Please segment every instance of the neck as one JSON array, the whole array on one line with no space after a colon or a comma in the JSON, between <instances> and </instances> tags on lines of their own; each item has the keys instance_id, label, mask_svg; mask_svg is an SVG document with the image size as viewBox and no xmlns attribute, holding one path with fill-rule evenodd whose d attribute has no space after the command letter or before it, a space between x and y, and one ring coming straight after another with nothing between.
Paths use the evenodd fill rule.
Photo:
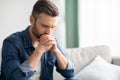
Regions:
<instances>
[{"instance_id":1,"label":"neck","mask_svg":"<svg viewBox=\"0 0 120 80\"><path fill-rule=\"evenodd\" d=\"M32 42L33 46L36 47L39 45L39 41L38 38L36 38L32 32L32 27L30 27L29 30L30 35Z\"/></svg>"}]
</instances>

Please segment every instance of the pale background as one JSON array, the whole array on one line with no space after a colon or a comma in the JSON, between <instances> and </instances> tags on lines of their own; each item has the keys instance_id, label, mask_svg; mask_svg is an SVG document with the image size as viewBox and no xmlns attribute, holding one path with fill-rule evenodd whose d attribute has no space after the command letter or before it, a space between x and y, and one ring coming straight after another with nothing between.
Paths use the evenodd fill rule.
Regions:
<instances>
[{"instance_id":1,"label":"pale background","mask_svg":"<svg viewBox=\"0 0 120 80\"><path fill-rule=\"evenodd\" d=\"M32 9L32 8L34 4L37 0L0 0L0 29L1 27L0 32L0 48L2 45L2 43L5 38L9 35L17 31L20 31L24 29L29 25L30 25L29 21L29 17L31 13ZM60 16L58 17L60 17L58 22L57 27L54 33L54 34L58 40L58 41L63 48L66 47L65 42L66 42L65 39L65 27L64 12L64 8L65 10L64 6L65 2L64 4L64 0L52 0L58 7L60 12Z\"/></svg>"},{"instance_id":2,"label":"pale background","mask_svg":"<svg viewBox=\"0 0 120 80\"><path fill-rule=\"evenodd\" d=\"M80 13L79 18L79 32L80 36L79 34L80 46L83 47L87 46L104 45L102 44L110 46L111 50L113 55L117 55L120 56L120 0L79 0L79 15Z\"/></svg>"},{"instance_id":3,"label":"pale background","mask_svg":"<svg viewBox=\"0 0 120 80\"><path fill-rule=\"evenodd\" d=\"M78 19L79 27L78 25L79 31L79 47L93 46L98 45L107 45L111 47L112 55L115 55L120 56L120 46L119 48L120 42L120 4L120 0L78 0L78 7L79 21ZM29 17L33 6L36 1L37 0L0 0L0 40L0 47L2 46L2 42L5 37L14 32L23 30L24 29L30 24L29 21ZM57 28L55 32L57 38L58 38L60 44L64 49L66 46L66 37L65 22L64 18L65 10L65 0L53 0L59 8L61 13L59 22L58 23Z\"/></svg>"}]
</instances>

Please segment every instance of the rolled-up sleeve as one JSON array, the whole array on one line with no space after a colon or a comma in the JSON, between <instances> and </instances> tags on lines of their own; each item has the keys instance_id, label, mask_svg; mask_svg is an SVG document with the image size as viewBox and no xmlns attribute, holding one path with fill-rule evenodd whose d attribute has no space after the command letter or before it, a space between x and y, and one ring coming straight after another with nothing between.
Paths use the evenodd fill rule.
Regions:
<instances>
[{"instance_id":1,"label":"rolled-up sleeve","mask_svg":"<svg viewBox=\"0 0 120 80\"><path fill-rule=\"evenodd\" d=\"M69 78L74 78L75 74L75 72L73 64L70 60L68 63L68 64L67 68L64 70L63 70L58 67L56 69L61 75L67 79L67 78L71 79Z\"/></svg>"},{"instance_id":2,"label":"rolled-up sleeve","mask_svg":"<svg viewBox=\"0 0 120 80\"><path fill-rule=\"evenodd\" d=\"M35 72L30 66L27 60L19 66L20 69L23 73L27 73L26 74L27 75L31 75ZM30 74L27 74L28 73L31 72Z\"/></svg>"},{"instance_id":3,"label":"rolled-up sleeve","mask_svg":"<svg viewBox=\"0 0 120 80\"><path fill-rule=\"evenodd\" d=\"M74 69L73 63L69 60L68 62L67 69Z\"/></svg>"},{"instance_id":4,"label":"rolled-up sleeve","mask_svg":"<svg viewBox=\"0 0 120 80\"><path fill-rule=\"evenodd\" d=\"M63 77L67 79L68 77L69 79L74 77L75 75L75 70L73 64L70 60L68 60L68 64L66 69L64 70L60 69L56 60L56 65L55 63L57 72L59 72ZM58 48L64 56L65 56L65 55L63 51L59 45L57 45Z\"/></svg>"},{"instance_id":5,"label":"rolled-up sleeve","mask_svg":"<svg viewBox=\"0 0 120 80\"><path fill-rule=\"evenodd\" d=\"M19 80L17 79L22 80L28 80L32 75L33 77L34 72L30 67L27 61L28 60L23 61L23 63L20 63L20 61L18 55L19 57L18 53L19 54L17 49L16 48L13 44L14 43L8 42L10 41L6 41L3 43L2 54L2 59L1 72L1 76L2 74L5 79L6 80Z\"/></svg>"}]
</instances>

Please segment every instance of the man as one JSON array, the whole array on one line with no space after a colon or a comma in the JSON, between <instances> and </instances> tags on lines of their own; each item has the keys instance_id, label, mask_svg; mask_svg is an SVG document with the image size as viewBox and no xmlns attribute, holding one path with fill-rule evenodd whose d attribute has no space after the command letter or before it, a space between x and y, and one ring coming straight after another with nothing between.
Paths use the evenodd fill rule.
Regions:
<instances>
[{"instance_id":1,"label":"man","mask_svg":"<svg viewBox=\"0 0 120 80\"><path fill-rule=\"evenodd\" d=\"M65 58L63 53L55 38L52 35L53 32L56 26L58 19L59 11L58 13L58 8L53 3L48 0L40 0L36 2L33 8L32 13L30 17L30 21L31 25L29 26L24 30L20 32L17 32L11 35L4 40L2 50L2 61L1 74L2 80L53 80L53 69L54 65L56 66L56 70L64 77L67 79L70 79L74 77L74 72L73 65ZM39 72L39 76L37 73L35 72Z\"/></svg>"}]
</instances>

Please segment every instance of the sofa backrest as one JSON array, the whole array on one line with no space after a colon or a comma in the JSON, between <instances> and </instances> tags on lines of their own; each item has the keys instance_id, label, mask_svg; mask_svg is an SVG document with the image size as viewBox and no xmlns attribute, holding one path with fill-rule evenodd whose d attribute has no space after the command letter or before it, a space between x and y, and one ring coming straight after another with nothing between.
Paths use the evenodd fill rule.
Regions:
<instances>
[{"instance_id":1,"label":"sofa backrest","mask_svg":"<svg viewBox=\"0 0 120 80\"><path fill-rule=\"evenodd\" d=\"M101 55L99 56L104 57L102 58L106 60L106 61L111 63L111 57L110 48L107 46L104 45L100 46L91 47L79 48L70 48L64 49L65 53L67 58L73 62L76 72L76 74L87 65L93 60L95 60L93 59L97 56L95 55ZM54 73L55 71L54 75L54 79L57 80L61 80L64 78L62 77L57 73L56 72L55 70ZM1 65L1 48L0 50L0 67ZM1 67L0 70L1 72Z\"/></svg>"},{"instance_id":2,"label":"sofa backrest","mask_svg":"<svg viewBox=\"0 0 120 80\"><path fill-rule=\"evenodd\" d=\"M93 60L95 60L93 59L97 56L95 55L99 55L108 62L111 63L111 57L110 48L108 46L104 45L101 45L92 47L76 48L72 48L66 49L65 50L66 57L72 61L74 65L76 72L77 73L87 65Z\"/></svg>"}]
</instances>

